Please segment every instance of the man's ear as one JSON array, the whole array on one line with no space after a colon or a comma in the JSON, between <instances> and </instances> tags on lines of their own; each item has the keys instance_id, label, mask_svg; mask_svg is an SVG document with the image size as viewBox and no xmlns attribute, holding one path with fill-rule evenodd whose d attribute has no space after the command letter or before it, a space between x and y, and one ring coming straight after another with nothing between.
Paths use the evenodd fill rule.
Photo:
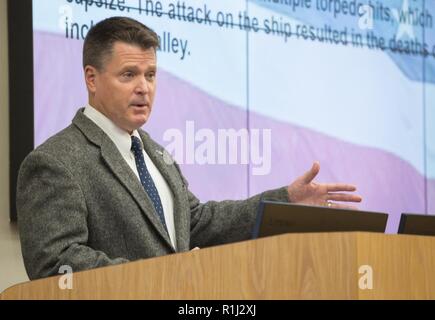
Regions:
<instances>
[{"instance_id":1,"label":"man's ear","mask_svg":"<svg viewBox=\"0 0 435 320\"><path fill-rule=\"evenodd\" d=\"M96 83L98 72L98 71L95 67L88 65L87 65L84 70L86 86L87 86L89 92L91 93L95 93L96 91Z\"/></svg>"}]
</instances>

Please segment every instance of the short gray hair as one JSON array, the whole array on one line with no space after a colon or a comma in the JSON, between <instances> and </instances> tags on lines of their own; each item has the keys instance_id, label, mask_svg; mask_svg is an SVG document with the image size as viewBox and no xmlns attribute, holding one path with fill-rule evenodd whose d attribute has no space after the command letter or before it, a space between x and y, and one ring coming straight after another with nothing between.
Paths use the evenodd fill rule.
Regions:
<instances>
[{"instance_id":1,"label":"short gray hair","mask_svg":"<svg viewBox=\"0 0 435 320\"><path fill-rule=\"evenodd\" d=\"M83 69L87 66L92 66L101 71L104 66L104 60L112 54L113 47L115 42L121 42L138 46L146 50L152 48L156 49L159 48L159 39L156 33L150 28L138 21L127 17L111 17L100 22L90 29L84 42L83 55Z\"/></svg>"}]
</instances>

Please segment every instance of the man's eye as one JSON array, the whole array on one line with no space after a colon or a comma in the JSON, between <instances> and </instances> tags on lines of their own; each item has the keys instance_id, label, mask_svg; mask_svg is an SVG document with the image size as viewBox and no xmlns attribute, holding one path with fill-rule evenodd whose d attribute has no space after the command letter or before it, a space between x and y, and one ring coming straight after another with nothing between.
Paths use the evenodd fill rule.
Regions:
<instances>
[{"instance_id":1,"label":"man's eye","mask_svg":"<svg viewBox=\"0 0 435 320\"><path fill-rule=\"evenodd\" d=\"M151 81L155 79L156 74L154 72L152 73L147 74L147 76L146 76L149 81Z\"/></svg>"},{"instance_id":2,"label":"man's eye","mask_svg":"<svg viewBox=\"0 0 435 320\"><path fill-rule=\"evenodd\" d=\"M135 75L131 72L125 72L123 75L124 78L133 78L134 76Z\"/></svg>"}]
</instances>

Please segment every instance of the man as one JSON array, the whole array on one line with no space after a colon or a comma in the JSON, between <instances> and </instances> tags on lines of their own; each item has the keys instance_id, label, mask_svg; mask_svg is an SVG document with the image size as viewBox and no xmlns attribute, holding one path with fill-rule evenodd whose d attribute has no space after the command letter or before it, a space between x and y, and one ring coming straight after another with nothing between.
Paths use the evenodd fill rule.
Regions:
<instances>
[{"instance_id":1,"label":"man","mask_svg":"<svg viewBox=\"0 0 435 320\"><path fill-rule=\"evenodd\" d=\"M259 200L263 198L316 205L344 206L330 201L360 202L361 197L341 191L355 191L355 187L344 184L316 184L312 182L319 170L319 163L314 163L313 168L289 186L266 192L243 201L208 202L203 204L190 192L177 164L164 161L164 149L150 138L148 134L140 129L150 117L156 89L156 49L159 45L157 35L143 24L129 18L115 17L102 21L90 30L84 43L83 64L90 104L78 111L70 126L49 139L30 154L23 163L19 174L17 196L18 220L24 261L30 280L58 274L60 266L67 265L77 271L190 250L195 247L202 247L248 239L251 233Z\"/></svg>"}]
</instances>

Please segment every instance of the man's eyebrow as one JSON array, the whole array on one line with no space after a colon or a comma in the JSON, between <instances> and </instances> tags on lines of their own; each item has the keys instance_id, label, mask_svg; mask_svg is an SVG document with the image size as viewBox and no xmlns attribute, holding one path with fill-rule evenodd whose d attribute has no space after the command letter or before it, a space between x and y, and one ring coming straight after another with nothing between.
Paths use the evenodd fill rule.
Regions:
<instances>
[{"instance_id":1,"label":"man's eyebrow","mask_svg":"<svg viewBox=\"0 0 435 320\"><path fill-rule=\"evenodd\" d=\"M139 71L139 68L137 66L133 65L127 65L129 64L122 66L121 71L129 70L134 71Z\"/></svg>"},{"instance_id":2,"label":"man's eyebrow","mask_svg":"<svg viewBox=\"0 0 435 320\"><path fill-rule=\"evenodd\" d=\"M151 65L149 65L147 69L152 71L156 71L157 69L157 65L153 64Z\"/></svg>"}]
</instances>

